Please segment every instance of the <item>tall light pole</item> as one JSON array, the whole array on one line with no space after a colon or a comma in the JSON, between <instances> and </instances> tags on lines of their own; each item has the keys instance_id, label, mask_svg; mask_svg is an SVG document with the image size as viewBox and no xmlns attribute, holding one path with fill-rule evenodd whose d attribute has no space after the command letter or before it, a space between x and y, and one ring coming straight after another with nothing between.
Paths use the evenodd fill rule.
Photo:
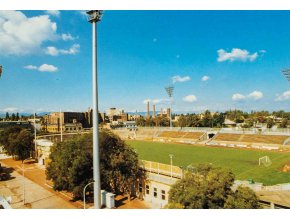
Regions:
<instances>
[{"instance_id":1,"label":"tall light pole","mask_svg":"<svg viewBox=\"0 0 290 218\"><path fill-rule=\"evenodd\" d=\"M284 75L289 82L290 82L290 69L285 69L283 70L282 71L283 75Z\"/></svg>"},{"instance_id":2,"label":"tall light pole","mask_svg":"<svg viewBox=\"0 0 290 218\"><path fill-rule=\"evenodd\" d=\"M172 112L172 108L173 96L174 86L167 86L169 87L165 87L165 89L170 99L170 129L172 129L172 114L171 116Z\"/></svg>"},{"instance_id":3,"label":"tall light pole","mask_svg":"<svg viewBox=\"0 0 290 218\"><path fill-rule=\"evenodd\" d=\"M36 136L36 114L34 111L34 138L35 152L34 157L35 155L34 159L35 158L36 161L38 157L37 155L37 151Z\"/></svg>"},{"instance_id":4,"label":"tall light pole","mask_svg":"<svg viewBox=\"0 0 290 218\"><path fill-rule=\"evenodd\" d=\"M1 77L3 68L1 64L0 67L0 79Z\"/></svg>"},{"instance_id":5,"label":"tall light pole","mask_svg":"<svg viewBox=\"0 0 290 218\"><path fill-rule=\"evenodd\" d=\"M101 203L100 180L100 165L99 154L98 131L98 99L97 66L97 24L101 19L102 15L102 11L96 10L92 10L87 12L89 18L88 22L92 23L92 69L93 91L93 178L95 182L94 183L94 208L96 209L100 209L101 207Z\"/></svg>"},{"instance_id":6,"label":"tall light pole","mask_svg":"<svg viewBox=\"0 0 290 218\"><path fill-rule=\"evenodd\" d=\"M173 165L173 161L172 160L174 155L173 154L169 154L170 159L171 173L171 179L173 175L172 171Z\"/></svg>"},{"instance_id":7,"label":"tall light pole","mask_svg":"<svg viewBox=\"0 0 290 218\"><path fill-rule=\"evenodd\" d=\"M59 116L60 122L59 121L60 125L60 129L61 137L61 142L63 142L63 128L62 130L63 125L62 118L63 120L62 116L63 118L62 113L61 109L60 108L60 112Z\"/></svg>"}]
</instances>

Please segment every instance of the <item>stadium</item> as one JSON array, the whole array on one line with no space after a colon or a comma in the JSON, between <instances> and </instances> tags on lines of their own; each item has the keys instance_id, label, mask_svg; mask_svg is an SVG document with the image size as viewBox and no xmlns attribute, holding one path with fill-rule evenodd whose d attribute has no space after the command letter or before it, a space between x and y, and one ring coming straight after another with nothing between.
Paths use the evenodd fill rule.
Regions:
<instances>
[{"instance_id":1,"label":"stadium","mask_svg":"<svg viewBox=\"0 0 290 218\"><path fill-rule=\"evenodd\" d=\"M113 131L118 135L136 150L140 159L150 161L166 164L170 164L170 159L169 154L173 155L172 159L173 165L186 170L189 166L192 167L202 163L208 163L213 165L231 169L235 175L237 180L249 180L261 183L264 185L274 185L290 182L289 164L290 166L290 149L289 130L285 131L277 131L257 132L253 130L242 131L223 129L199 128L139 128L135 131L131 131L127 129L119 129Z\"/></svg>"}]
</instances>

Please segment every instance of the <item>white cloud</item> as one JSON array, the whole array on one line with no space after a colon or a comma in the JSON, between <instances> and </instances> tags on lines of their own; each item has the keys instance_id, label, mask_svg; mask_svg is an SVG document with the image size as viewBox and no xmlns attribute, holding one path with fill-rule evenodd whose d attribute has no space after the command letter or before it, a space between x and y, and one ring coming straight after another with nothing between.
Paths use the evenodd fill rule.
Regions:
<instances>
[{"instance_id":1,"label":"white cloud","mask_svg":"<svg viewBox=\"0 0 290 218\"><path fill-rule=\"evenodd\" d=\"M15 107L7 107L9 108L0 109L0 111L5 112L17 112L19 109Z\"/></svg>"},{"instance_id":2,"label":"white cloud","mask_svg":"<svg viewBox=\"0 0 290 218\"><path fill-rule=\"evenodd\" d=\"M150 98L143 100L143 104L147 104L147 102L155 104L160 104L169 103L170 101L170 99L161 99L163 98L159 99L148 99Z\"/></svg>"},{"instance_id":3,"label":"white cloud","mask_svg":"<svg viewBox=\"0 0 290 218\"><path fill-rule=\"evenodd\" d=\"M248 95L248 98L256 100L258 100L262 98L263 98L263 93L259 91L254 91Z\"/></svg>"},{"instance_id":4,"label":"white cloud","mask_svg":"<svg viewBox=\"0 0 290 218\"><path fill-rule=\"evenodd\" d=\"M71 34L62 34L61 37L64 41L75 40L75 36L74 38Z\"/></svg>"},{"instance_id":5,"label":"white cloud","mask_svg":"<svg viewBox=\"0 0 290 218\"><path fill-rule=\"evenodd\" d=\"M245 100L246 96L242 95L243 94L235 93L237 94L233 94L232 99L234 101L240 101Z\"/></svg>"},{"instance_id":6,"label":"white cloud","mask_svg":"<svg viewBox=\"0 0 290 218\"><path fill-rule=\"evenodd\" d=\"M170 101L170 99L154 99L153 98L152 103L156 104L169 103Z\"/></svg>"},{"instance_id":7,"label":"white cloud","mask_svg":"<svg viewBox=\"0 0 290 218\"><path fill-rule=\"evenodd\" d=\"M205 77L204 75L201 79L201 81L207 81L211 78L210 77L205 75Z\"/></svg>"},{"instance_id":8,"label":"white cloud","mask_svg":"<svg viewBox=\"0 0 290 218\"><path fill-rule=\"evenodd\" d=\"M195 95L187 95L189 96L185 96L183 99L183 101L190 102L191 103L197 101L197 99Z\"/></svg>"},{"instance_id":9,"label":"white cloud","mask_svg":"<svg viewBox=\"0 0 290 218\"><path fill-rule=\"evenodd\" d=\"M38 69L39 71L44 72L54 72L58 71L58 68L52 65L44 64L42 64Z\"/></svg>"},{"instance_id":10,"label":"white cloud","mask_svg":"<svg viewBox=\"0 0 290 218\"><path fill-rule=\"evenodd\" d=\"M45 13L49 15L56 16L54 17L59 17L60 15L60 11L58 10L46 10Z\"/></svg>"},{"instance_id":11,"label":"white cloud","mask_svg":"<svg viewBox=\"0 0 290 218\"><path fill-rule=\"evenodd\" d=\"M290 89L289 91L285 91L283 94L279 95L278 96L275 100L276 101L283 101L290 100Z\"/></svg>"},{"instance_id":12,"label":"white cloud","mask_svg":"<svg viewBox=\"0 0 290 218\"><path fill-rule=\"evenodd\" d=\"M41 46L44 42L48 41L52 41L57 38L56 32L57 28L57 24L51 21L48 15L44 15L32 17L26 17L26 15L19 11L0 10L0 55L25 55L35 53L41 51Z\"/></svg>"},{"instance_id":13,"label":"white cloud","mask_svg":"<svg viewBox=\"0 0 290 218\"><path fill-rule=\"evenodd\" d=\"M32 65L28 65L23 67L26 69L33 70L37 70L38 69L37 66Z\"/></svg>"},{"instance_id":14,"label":"white cloud","mask_svg":"<svg viewBox=\"0 0 290 218\"><path fill-rule=\"evenodd\" d=\"M226 52L224 49L220 49L216 52L218 53L218 57L217 61L219 62L228 61L232 62L235 61L248 61L253 62L258 56L258 52L256 52L252 54L250 54L250 52L244 49L234 48L230 51L232 52Z\"/></svg>"},{"instance_id":15,"label":"white cloud","mask_svg":"<svg viewBox=\"0 0 290 218\"><path fill-rule=\"evenodd\" d=\"M178 75L176 76L174 76L171 78L173 83L180 82L185 82L190 80L190 77L189 76L181 77Z\"/></svg>"},{"instance_id":16,"label":"white cloud","mask_svg":"<svg viewBox=\"0 0 290 218\"><path fill-rule=\"evenodd\" d=\"M147 104L147 102L151 102L151 99L146 99L142 102L145 104Z\"/></svg>"},{"instance_id":17,"label":"white cloud","mask_svg":"<svg viewBox=\"0 0 290 218\"><path fill-rule=\"evenodd\" d=\"M33 65L28 65L24 67L25 69L32 70L37 70L41 72L54 72L58 71L58 68L52 65L44 64L42 64L42 65L38 67Z\"/></svg>"},{"instance_id":18,"label":"white cloud","mask_svg":"<svg viewBox=\"0 0 290 218\"><path fill-rule=\"evenodd\" d=\"M258 100L262 98L263 98L263 93L259 91L254 91L252 92L246 96L242 94L239 93L233 94L232 99L234 101L242 101L247 99Z\"/></svg>"},{"instance_id":19,"label":"white cloud","mask_svg":"<svg viewBox=\"0 0 290 218\"><path fill-rule=\"evenodd\" d=\"M57 56L61 54L67 55L69 54L73 55L78 53L79 51L80 46L79 44L75 44L71 46L72 47L67 50L63 49L57 49L56 47L52 46L50 46L45 49L45 53L52 56Z\"/></svg>"}]
</instances>

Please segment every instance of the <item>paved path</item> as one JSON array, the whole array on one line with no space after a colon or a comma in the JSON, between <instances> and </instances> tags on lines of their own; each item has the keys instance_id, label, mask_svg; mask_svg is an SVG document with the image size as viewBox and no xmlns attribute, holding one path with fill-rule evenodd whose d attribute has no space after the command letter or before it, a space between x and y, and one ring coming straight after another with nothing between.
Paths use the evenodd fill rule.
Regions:
<instances>
[{"instance_id":1,"label":"paved path","mask_svg":"<svg viewBox=\"0 0 290 218\"><path fill-rule=\"evenodd\" d=\"M25 162L25 189L26 191L25 202L30 204L23 206L23 184L22 169L22 165L21 161L16 161L11 158L1 159L0 157L0 163L4 166L9 167L14 171L11 173L12 179L5 181L0 181L0 195L8 196L12 196L12 208L37 208L46 209L50 208L61 209L77 208L82 209L83 207L83 201L71 201L73 194L62 191L63 192L57 192L52 189L52 183L46 180L45 169L37 164L33 163ZM120 200L120 198L123 198L117 208L120 209L141 209L150 208L150 206L143 201L136 199L129 201L123 197L119 197L115 200ZM88 203L87 208L93 207L93 203Z\"/></svg>"},{"instance_id":2,"label":"paved path","mask_svg":"<svg viewBox=\"0 0 290 218\"><path fill-rule=\"evenodd\" d=\"M12 200L11 207L14 208L20 208L24 209L27 208L51 209L55 208L62 209L71 209L76 208L75 206L53 193L49 191L32 181L26 178L25 177L23 181L23 176L16 172L18 171L14 171L10 174L12 178L6 181L0 181L0 194L6 197L12 196ZM24 181L25 183L25 205L23 205L23 193ZM8 166L1 161L3 167L8 167Z\"/></svg>"}]
</instances>

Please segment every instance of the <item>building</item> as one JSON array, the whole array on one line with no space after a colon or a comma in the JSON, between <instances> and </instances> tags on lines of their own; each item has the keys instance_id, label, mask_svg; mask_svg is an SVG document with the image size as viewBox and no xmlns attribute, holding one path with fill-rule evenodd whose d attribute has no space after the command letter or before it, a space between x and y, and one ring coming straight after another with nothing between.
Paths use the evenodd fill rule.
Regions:
<instances>
[{"instance_id":1,"label":"building","mask_svg":"<svg viewBox=\"0 0 290 218\"><path fill-rule=\"evenodd\" d=\"M106 111L106 115L108 119L111 124L116 124L128 121L128 113L125 113L123 109L111 108L107 110Z\"/></svg>"},{"instance_id":2,"label":"building","mask_svg":"<svg viewBox=\"0 0 290 218\"><path fill-rule=\"evenodd\" d=\"M236 127L237 124L235 124L237 123L228 119L225 119L224 123L223 124L224 127Z\"/></svg>"},{"instance_id":3,"label":"building","mask_svg":"<svg viewBox=\"0 0 290 218\"><path fill-rule=\"evenodd\" d=\"M126 121L124 122L123 123L124 127L125 127L130 130L134 130L137 129L137 125L135 121Z\"/></svg>"},{"instance_id":4,"label":"building","mask_svg":"<svg viewBox=\"0 0 290 218\"><path fill-rule=\"evenodd\" d=\"M53 142L47 139L38 139L37 141L36 139L37 155L38 163L41 165L46 166L48 164L49 160L50 150L53 145Z\"/></svg>"},{"instance_id":5,"label":"building","mask_svg":"<svg viewBox=\"0 0 290 218\"><path fill-rule=\"evenodd\" d=\"M42 124L42 130L49 132L58 132L62 131L65 132L70 132L81 131L85 128L91 128L93 124L92 117L93 119L93 113L92 109L89 108L87 112L54 112L48 115L44 115L44 120ZM100 113L99 116L99 122L103 122L102 119L105 119L105 114Z\"/></svg>"},{"instance_id":6,"label":"building","mask_svg":"<svg viewBox=\"0 0 290 218\"><path fill-rule=\"evenodd\" d=\"M164 206L168 204L169 191L172 185L177 181L182 178L183 174L182 169L178 167L160 163L142 160L142 168L146 170L147 175L147 179L144 181L139 181L137 185L137 191L136 195L142 199L146 202L150 203L153 208L164 208Z\"/></svg>"}]
</instances>

